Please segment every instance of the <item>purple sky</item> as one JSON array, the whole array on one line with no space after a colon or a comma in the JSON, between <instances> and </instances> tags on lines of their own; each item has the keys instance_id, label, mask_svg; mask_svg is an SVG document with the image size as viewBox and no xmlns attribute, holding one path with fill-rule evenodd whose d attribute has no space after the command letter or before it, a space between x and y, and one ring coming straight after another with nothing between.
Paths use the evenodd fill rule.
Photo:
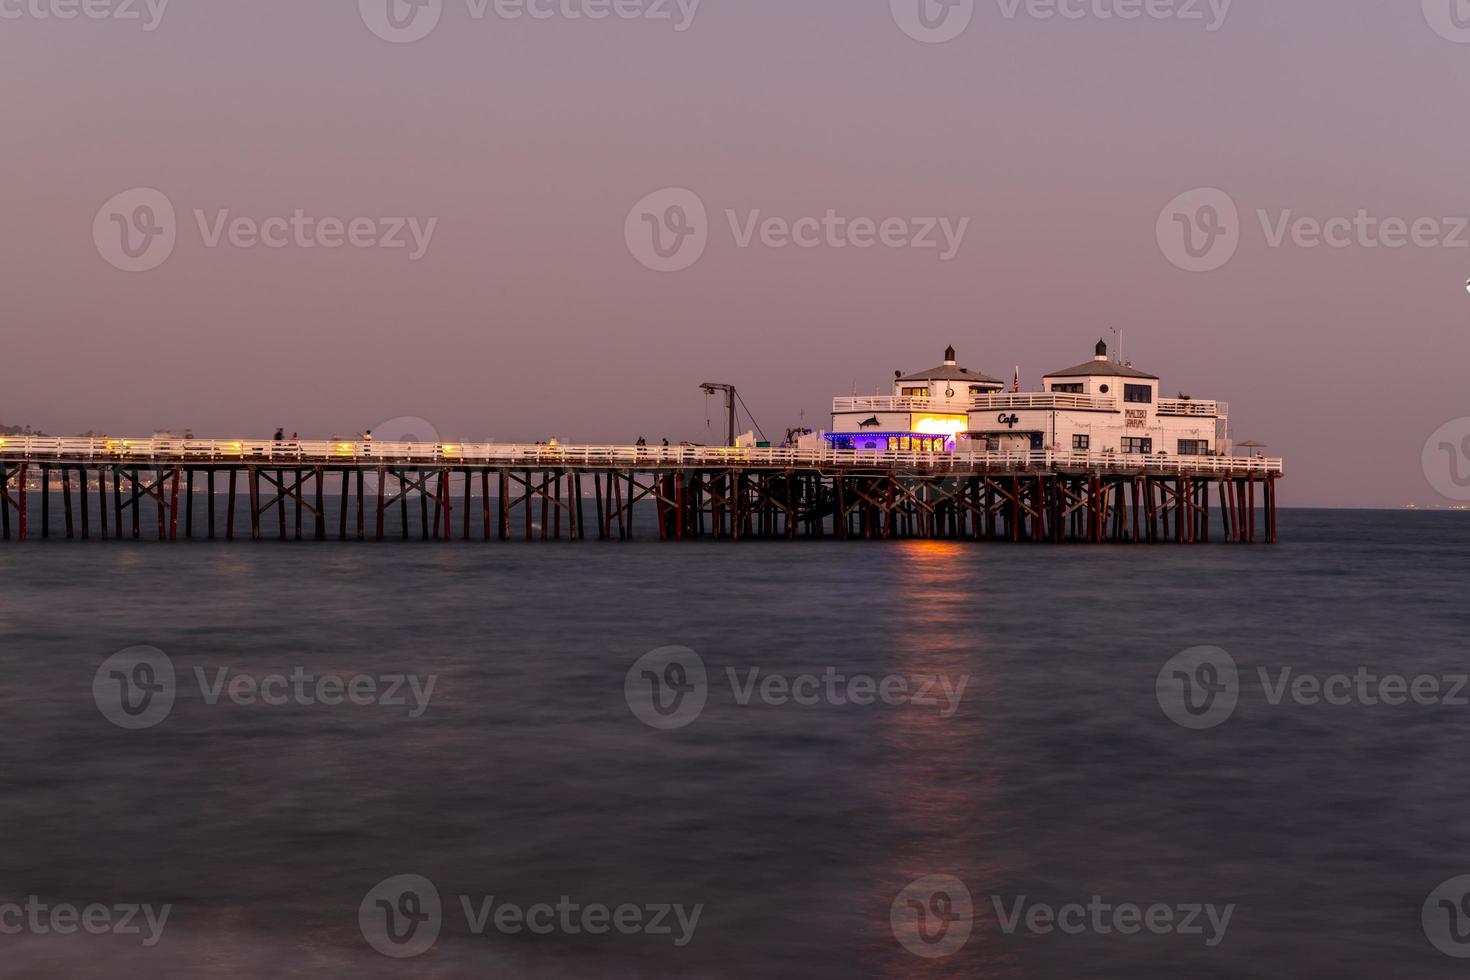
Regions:
<instances>
[{"instance_id":1,"label":"purple sky","mask_svg":"<svg viewBox=\"0 0 1470 980\"><path fill-rule=\"evenodd\" d=\"M23 16L0 20L0 156L7 178L0 219L6 370L0 421L64 432L192 427L199 435L267 435L278 425L323 438L409 415L429 419L446 438L586 442L710 438L699 381L733 381L769 435L801 422L825 428L831 396L888 384L894 368L924 369L952 342L965 365L1036 387L1043 372L1083 360L1111 325L1126 330L1128 357L1176 391L1231 401L1236 438L1259 438L1289 461L1283 504L1375 506L1437 501L1419 461L1428 434L1464 414L1470 248L1271 245L1258 216L1470 217L1470 139L1458 101L1470 76L1470 46L1437 35L1418 3L1375 0L1237 0L1214 32L1203 19L1099 19L1093 11L1129 0L1086 0L1082 19L1006 16L1011 0L977 0L971 26L948 44L919 43L902 32L885 0L703 0L687 31L671 20L474 19L465 0L447 0L435 31L416 43L390 44L368 31L355 2L173 0L153 32L137 21L38 19L28 7L56 0L3 0ZM934 249L739 246L724 213L740 216L970 219L959 254L945 262ZM193 211L209 216L439 219L422 259L397 249L206 246ZM690 269L649 272L624 244L624 221L638 199L668 186L692 189L709 209L709 247ZM1216 272L1183 272L1162 254L1155 225L1170 199L1199 186L1225 189L1240 210L1239 251ZM103 202L136 186L160 189L177 209L177 248L150 272L120 272L100 256L91 229Z\"/></svg>"}]
</instances>

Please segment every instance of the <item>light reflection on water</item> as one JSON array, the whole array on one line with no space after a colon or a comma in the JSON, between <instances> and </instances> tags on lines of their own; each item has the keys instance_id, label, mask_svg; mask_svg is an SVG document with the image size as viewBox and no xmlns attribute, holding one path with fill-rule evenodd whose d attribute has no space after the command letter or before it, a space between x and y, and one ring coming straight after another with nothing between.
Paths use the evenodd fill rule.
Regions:
<instances>
[{"instance_id":1,"label":"light reflection on water","mask_svg":"<svg viewBox=\"0 0 1470 980\"><path fill-rule=\"evenodd\" d=\"M967 678L959 711L948 719L936 710L912 709L883 713L880 734L887 748L875 783L879 804L898 831L899 844L884 870L885 895L894 896L911 881L935 874L952 875L969 885L975 904L975 922L966 946L952 957L928 962L893 946L889 902L873 903L870 942L886 977L996 977L1003 959L987 932L992 920L980 887L1002 876L991 843L995 836L998 774L986 759L995 750L994 733L984 721L984 705L995 695L987 667L989 640L976 625L983 622L984 568L971 548L952 542L904 542L894 549L895 608L901 612L893 628L894 672L911 678L922 676L947 677L954 685Z\"/></svg>"}]
</instances>

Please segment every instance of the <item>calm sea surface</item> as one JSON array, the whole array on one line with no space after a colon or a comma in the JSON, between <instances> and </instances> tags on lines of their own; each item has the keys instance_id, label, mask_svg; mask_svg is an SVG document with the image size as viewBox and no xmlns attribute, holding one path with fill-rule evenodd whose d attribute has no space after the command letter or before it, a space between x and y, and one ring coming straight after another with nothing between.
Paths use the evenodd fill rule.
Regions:
<instances>
[{"instance_id":1,"label":"calm sea surface","mask_svg":"<svg viewBox=\"0 0 1470 980\"><path fill-rule=\"evenodd\" d=\"M1470 706L1309 703L1259 680L1359 672L1448 678L1469 672L1470 514L1283 511L1280 547L1046 547L936 543L435 544L34 542L0 546L0 904L0 975L65 977L1322 977L1463 977L1466 966L1430 943L1420 913L1436 886L1470 870ZM1166 717L1155 682L1171 657L1199 645L1223 648L1239 666L1238 704L1216 728L1187 729ZM624 695L637 659L668 645L695 651L707 672L704 710L680 729L645 725ZM426 878L440 899L437 942L412 959L382 956L367 936L387 919L370 892L399 874ZM628 906L649 925L659 905L699 911L693 927L593 934L573 920L539 932L476 922L485 901L493 908ZM174 668L171 709L135 731L112 723L123 685L149 676L98 668L138 644L156 647ZM435 679L420 715L405 683L401 703L320 704L308 693L268 705L248 692L292 673L343 684ZM965 884L974 913L961 921L962 895L920 904L932 914L919 957L895 938L894 901L914 880L940 874ZM52 910L100 905L115 924L124 905L172 906L160 933L59 933ZM965 682L956 702L851 704L852 676ZM1163 906L1178 926L1193 905L1230 910L1228 925L1148 929L1114 914L1127 905ZM1090 903L1112 909L1073 934L1048 927L1047 912ZM386 907L398 914L431 914L395 892ZM1464 931L1464 910L1429 904ZM656 664L651 676L696 685ZM809 704L781 696L792 680Z\"/></svg>"}]
</instances>

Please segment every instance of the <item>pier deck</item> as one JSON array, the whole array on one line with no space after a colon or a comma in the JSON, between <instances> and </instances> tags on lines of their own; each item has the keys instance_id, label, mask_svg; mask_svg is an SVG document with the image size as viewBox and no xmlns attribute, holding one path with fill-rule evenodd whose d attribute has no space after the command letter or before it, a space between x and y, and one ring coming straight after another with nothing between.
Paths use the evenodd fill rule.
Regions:
<instances>
[{"instance_id":1,"label":"pier deck","mask_svg":"<svg viewBox=\"0 0 1470 980\"><path fill-rule=\"evenodd\" d=\"M1285 471L1280 458L1096 454L1061 452L931 453L704 447L576 446L314 441L0 437L0 539L31 537L32 494L40 497L39 537L50 537L53 500L59 492L66 538L142 538L141 512L151 505L158 540L174 540L187 538L252 538L480 540L633 539L636 516L651 521L659 539L826 538L1188 543L1276 541L1276 483ZM337 511L329 529L328 500Z\"/></svg>"}]
</instances>

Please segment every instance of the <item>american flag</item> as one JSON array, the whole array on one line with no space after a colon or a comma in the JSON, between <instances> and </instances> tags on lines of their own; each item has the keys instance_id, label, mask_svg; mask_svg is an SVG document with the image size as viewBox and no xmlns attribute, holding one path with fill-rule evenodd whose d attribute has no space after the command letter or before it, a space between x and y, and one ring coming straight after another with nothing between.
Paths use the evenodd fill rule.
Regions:
<instances>
[{"instance_id":1,"label":"american flag","mask_svg":"<svg viewBox=\"0 0 1470 980\"><path fill-rule=\"evenodd\" d=\"M1015 369L1012 391L1018 394L1021 390L1021 384L1019 374L1019 368L1018 365Z\"/></svg>"}]
</instances>

